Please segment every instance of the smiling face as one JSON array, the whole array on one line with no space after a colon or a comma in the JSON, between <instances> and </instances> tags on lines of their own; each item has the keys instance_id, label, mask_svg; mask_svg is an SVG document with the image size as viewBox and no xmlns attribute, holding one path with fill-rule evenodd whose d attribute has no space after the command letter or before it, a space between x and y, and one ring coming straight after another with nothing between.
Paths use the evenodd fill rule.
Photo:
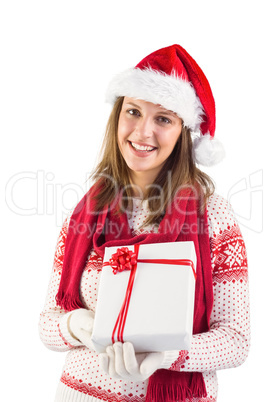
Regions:
<instances>
[{"instance_id":1,"label":"smiling face","mask_svg":"<svg viewBox=\"0 0 268 402\"><path fill-rule=\"evenodd\" d=\"M130 174L133 184L138 185L142 188L147 185L152 184L160 171L165 162L174 149L182 130L182 120L174 113L165 109L159 105L141 100L125 97L123 103L118 122L118 144L122 155L126 163L130 170Z\"/></svg>"}]
</instances>

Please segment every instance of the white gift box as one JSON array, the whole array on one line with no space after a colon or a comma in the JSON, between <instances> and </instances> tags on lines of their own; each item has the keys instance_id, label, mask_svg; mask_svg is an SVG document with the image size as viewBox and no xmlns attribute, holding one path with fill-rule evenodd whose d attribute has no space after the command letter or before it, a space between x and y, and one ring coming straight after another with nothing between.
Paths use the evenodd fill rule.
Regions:
<instances>
[{"instance_id":1,"label":"white gift box","mask_svg":"<svg viewBox=\"0 0 268 402\"><path fill-rule=\"evenodd\" d=\"M175 350L189 350L191 344L193 321L195 286L196 255L194 244L191 240L184 242L159 243L140 245L138 259L147 259L190 260L194 265L174 265L144 262L138 262L123 334L123 340L133 343L136 353ZM111 266L103 266L99 286L92 339L96 352L105 352L107 346L112 344L112 334L120 311L124 301L131 271L127 270L114 274ZM112 255L117 252L118 247L110 247L105 249L104 262L108 263ZM128 246L129 250L134 251L134 246Z\"/></svg>"}]
</instances>

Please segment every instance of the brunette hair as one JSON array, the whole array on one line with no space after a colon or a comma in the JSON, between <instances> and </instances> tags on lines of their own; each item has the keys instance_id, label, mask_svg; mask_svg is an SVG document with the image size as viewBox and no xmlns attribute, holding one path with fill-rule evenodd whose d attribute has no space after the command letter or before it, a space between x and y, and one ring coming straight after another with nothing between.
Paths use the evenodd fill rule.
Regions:
<instances>
[{"instance_id":1,"label":"brunette hair","mask_svg":"<svg viewBox=\"0 0 268 402\"><path fill-rule=\"evenodd\" d=\"M198 205L203 209L209 197L214 191L214 184L211 178L206 174L196 167L192 154L192 140L189 128L183 126L181 134L172 152L166 161L154 182L143 196L143 198L148 200L148 205L151 212L147 218L145 224L159 223L164 214L168 204L180 188L189 186L197 190L197 194L201 201ZM102 210L105 206L110 205L116 200L119 193L121 192L122 200L119 210L123 210L124 208L131 207L134 194L130 180L129 169L119 149L117 138L118 122L123 103L124 97L119 97L115 103L107 123L105 136L103 142L100 161L91 175L94 181L99 184L99 191L96 197L96 211Z\"/></svg>"}]
</instances>

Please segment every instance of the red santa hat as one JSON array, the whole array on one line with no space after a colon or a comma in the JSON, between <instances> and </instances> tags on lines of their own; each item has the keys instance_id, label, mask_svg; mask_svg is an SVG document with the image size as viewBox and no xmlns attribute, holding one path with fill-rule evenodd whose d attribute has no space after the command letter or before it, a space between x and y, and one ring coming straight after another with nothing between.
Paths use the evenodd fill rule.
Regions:
<instances>
[{"instance_id":1,"label":"red santa hat","mask_svg":"<svg viewBox=\"0 0 268 402\"><path fill-rule=\"evenodd\" d=\"M206 166L211 166L221 161L224 156L224 150L222 145L215 137L215 124L216 120L215 103L209 83L204 73L192 57L179 45L176 44L153 52L138 63L135 68L129 69L122 73L115 76L109 84L107 92L107 101L113 105L119 96L125 96L140 99L157 104L161 105L165 108L174 112L183 120L184 126L188 127L192 132L201 134L193 140L193 148L194 158L197 163Z\"/></svg>"}]
</instances>

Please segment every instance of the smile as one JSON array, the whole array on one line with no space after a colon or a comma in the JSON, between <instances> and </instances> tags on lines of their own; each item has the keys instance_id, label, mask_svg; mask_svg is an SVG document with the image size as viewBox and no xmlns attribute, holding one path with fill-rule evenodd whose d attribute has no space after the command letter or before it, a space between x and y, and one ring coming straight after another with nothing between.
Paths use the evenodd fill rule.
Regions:
<instances>
[{"instance_id":1,"label":"smile","mask_svg":"<svg viewBox=\"0 0 268 402\"><path fill-rule=\"evenodd\" d=\"M143 152L147 153L152 151L156 149L156 147L141 145L138 144L133 142L129 141L130 144L136 151Z\"/></svg>"}]
</instances>

